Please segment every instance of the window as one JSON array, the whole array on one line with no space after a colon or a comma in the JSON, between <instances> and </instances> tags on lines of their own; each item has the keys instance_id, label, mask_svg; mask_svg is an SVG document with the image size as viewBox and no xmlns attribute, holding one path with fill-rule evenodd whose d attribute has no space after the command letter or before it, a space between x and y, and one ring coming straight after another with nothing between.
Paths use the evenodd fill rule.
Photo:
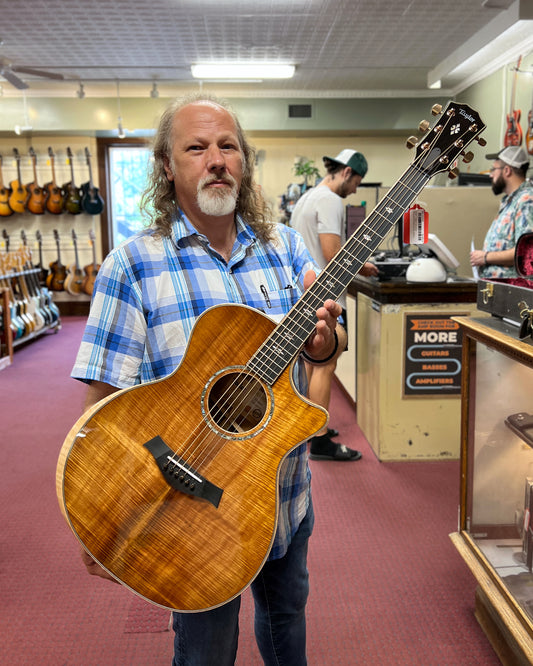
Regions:
<instances>
[{"instance_id":1,"label":"window","mask_svg":"<svg viewBox=\"0 0 533 666\"><path fill-rule=\"evenodd\" d=\"M115 247L126 239L146 226L147 220L141 214L139 207L141 197L146 185L147 173L151 151L147 146L133 146L109 146L108 151L110 193L110 208L111 214L110 227L111 233L110 246Z\"/></svg>"}]
</instances>

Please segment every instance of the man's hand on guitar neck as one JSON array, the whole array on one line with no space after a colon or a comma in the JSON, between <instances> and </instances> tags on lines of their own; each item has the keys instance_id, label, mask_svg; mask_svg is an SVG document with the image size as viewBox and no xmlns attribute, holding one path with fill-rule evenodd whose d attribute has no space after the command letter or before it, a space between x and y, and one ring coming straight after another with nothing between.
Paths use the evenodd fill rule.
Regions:
<instances>
[{"instance_id":1,"label":"man's hand on guitar neck","mask_svg":"<svg viewBox=\"0 0 533 666\"><path fill-rule=\"evenodd\" d=\"M342 314L342 309L340 305L331 299L327 299L323 306L318 309L316 313L318 320L314 331L304 347L305 355L308 356L310 361L314 360L318 362L328 358L336 351L337 339L335 334L335 330L337 326L337 318ZM307 289L315 279L317 275L312 271L308 271L304 277L304 288Z\"/></svg>"}]
</instances>

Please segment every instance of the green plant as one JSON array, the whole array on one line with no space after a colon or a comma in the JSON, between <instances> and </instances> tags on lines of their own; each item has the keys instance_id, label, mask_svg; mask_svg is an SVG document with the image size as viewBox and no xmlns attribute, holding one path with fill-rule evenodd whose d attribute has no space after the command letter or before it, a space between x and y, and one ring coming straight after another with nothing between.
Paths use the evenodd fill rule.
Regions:
<instances>
[{"instance_id":1,"label":"green plant","mask_svg":"<svg viewBox=\"0 0 533 666\"><path fill-rule=\"evenodd\" d=\"M308 184L308 179L313 177L316 178L320 176L320 172L318 168L314 164L313 160L301 160L294 164L293 169L296 176L303 176L305 184L306 188Z\"/></svg>"}]
</instances>

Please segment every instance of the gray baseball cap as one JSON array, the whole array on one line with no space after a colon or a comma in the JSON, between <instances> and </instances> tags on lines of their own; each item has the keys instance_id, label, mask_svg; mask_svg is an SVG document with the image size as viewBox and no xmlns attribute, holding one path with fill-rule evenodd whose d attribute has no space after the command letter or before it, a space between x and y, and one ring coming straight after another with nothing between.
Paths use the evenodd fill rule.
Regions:
<instances>
[{"instance_id":1,"label":"gray baseball cap","mask_svg":"<svg viewBox=\"0 0 533 666\"><path fill-rule=\"evenodd\" d=\"M486 158L490 160L499 160L512 167L520 169L527 165L529 167L529 159L527 154L521 146L508 146L497 153L487 154Z\"/></svg>"}]
</instances>

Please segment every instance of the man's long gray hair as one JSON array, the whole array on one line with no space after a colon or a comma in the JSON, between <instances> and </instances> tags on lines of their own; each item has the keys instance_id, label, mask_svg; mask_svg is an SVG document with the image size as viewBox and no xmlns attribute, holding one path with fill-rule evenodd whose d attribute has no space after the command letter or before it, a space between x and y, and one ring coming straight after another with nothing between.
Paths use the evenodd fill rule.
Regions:
<instances>
[{"instance_id":1,"label":"man's long gray hair","mask_svg":"<svg viewBox=\"0 0 533 666\"><path fill-rule=\"evenodd\" d=\"M248 142L236 115L227 102L210 95L200 93L176 99L166 108L161 117L158 129L153 142L153 160L148 176L148 184L141 201L141 210L151 219L151 227L164 236L169 235L176 210L179 206L174 187L174 182L168 180L165 170L165 164L170 165L172 154L172 128L175 115L180 109L189 104L203 101L215 104L229 112L235 123L239 142L243 157L243 176L237 202L236 210L253 229L262 240L271 240L275 234L271 208L263 196L259 187L253 180L255 163L255 150Z\"/></svg>"}]
</instances>

